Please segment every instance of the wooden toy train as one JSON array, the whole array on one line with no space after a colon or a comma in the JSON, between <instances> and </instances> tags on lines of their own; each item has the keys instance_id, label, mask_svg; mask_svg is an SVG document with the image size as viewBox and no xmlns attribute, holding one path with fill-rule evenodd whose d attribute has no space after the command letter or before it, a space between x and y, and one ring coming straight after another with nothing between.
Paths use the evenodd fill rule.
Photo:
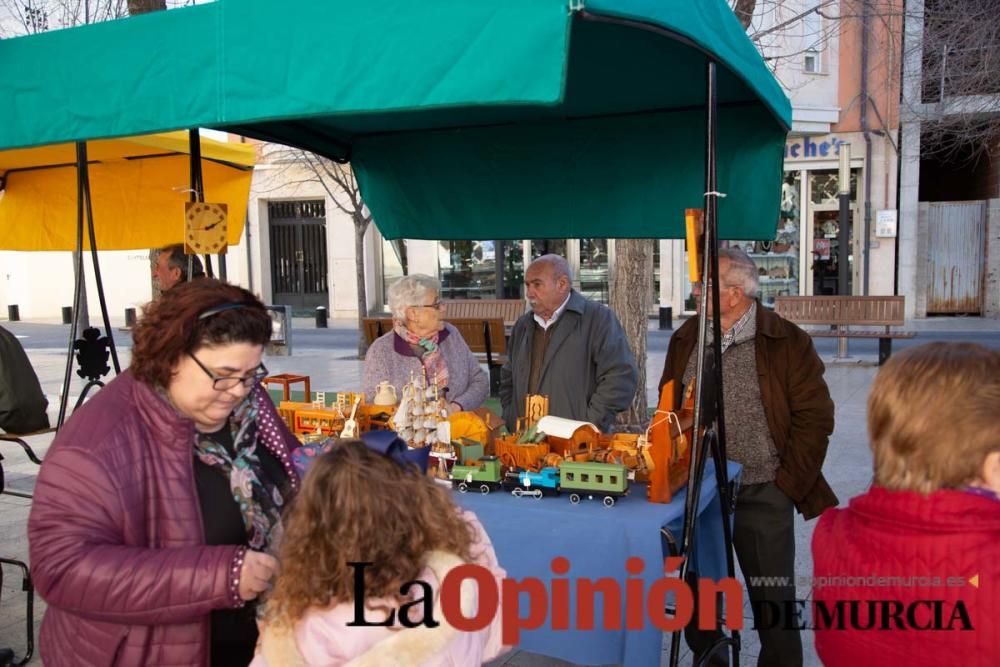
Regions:
<instances>
[{"instance_id":1,"label":"wooden toy train","mask_svg":"<svg viewBox=\"0 0 1000 667\"><path fill-rule=\"evenodd\" d=\"M509 489L515 497L529 496L539 499L546 495L557 495L568 491L570 501L575 505L585 498L592 499L600 498L606 507L612 507L619 497L627 496L629 492L629 471L623 464L568 461L562 461L558 467L552 466L536 471L520 469L510 469L505 473L500 460L494 456L480 458L476 465L455 465L451 472L452 484L462 492L477 489L484 494L501 488Z\"/></svg>"}]
</instances>

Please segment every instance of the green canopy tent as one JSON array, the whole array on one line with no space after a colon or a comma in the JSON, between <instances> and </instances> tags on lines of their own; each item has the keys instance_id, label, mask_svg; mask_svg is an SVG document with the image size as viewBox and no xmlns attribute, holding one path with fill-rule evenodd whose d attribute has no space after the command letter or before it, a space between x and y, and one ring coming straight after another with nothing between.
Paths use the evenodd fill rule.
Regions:
<instances>
[{"instance_id":1,"label":"green canopy tent","mask_svg":"<svg viewBox=\"0 0 1000 667\"><path fill-rule=\"evenodd\" d=\"M221 0L215 3L0 42L0 63L6 72L34 72L32 77L5 77L0 84L0 149L198 127L214 127L307 149L336 160L350 160L377 225L386 238L443 238L682 237L684 208L703 206L705 62L718 61L718 142L721 237L771 239L777 223L784 138L790 125L790 105L724 0L512 0L502 3L470 3L465 0L350 2L343 0Z\"/></svg>"},{"instance_id":2,"label":"green canopy tent","mask_svg":"<svg viewBox=\"0 0 1000 667\"><path fill-rule=\"evenodd\" d=\"M208 126L295 146L353 165L365 200L384 237L441 239L590 237L681 238L684 208L706 209L704 273L717 270L718 238L770 239L778 219L783 143L790 125L790 105L723 0L509 0L503 3L400 0L354 3L343 0L221 0L210 4L0 42L0 63L6 71L35 72L30 82L9 78L0 82L0 149ZM703 466L710 442L725 515L729 507L723 420L703 416L723 414L721 366L710 362L721 357L719 322L715 321L714 356L708 357L703 303L697 365L699 386L716 383L697 403L694 426L709 425L692 463L682 554L690 553ZM680 634L674 634L670 661L676 665ZM738 662L738 636L727 642ZM729 519L723 521L726 544L731 544Z\"/></svg>"}]
</instances>

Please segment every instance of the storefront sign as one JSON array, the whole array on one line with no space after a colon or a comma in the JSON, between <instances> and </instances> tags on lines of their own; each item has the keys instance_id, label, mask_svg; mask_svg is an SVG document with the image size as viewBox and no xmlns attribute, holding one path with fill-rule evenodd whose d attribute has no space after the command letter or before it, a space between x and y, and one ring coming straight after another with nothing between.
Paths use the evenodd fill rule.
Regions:
<instances>
[{"instance_id":1,"label":"storefront sign","mask_svg":"<svg viewBox=\"0 0 1000 667\"><path fill-rule=\"evenodd\" d=\"M879 210L876 214L876 237L885 237L892 238L897 236L897 211L893 209L891 210Z\"/></svg>"},{"instance_id":2,"label":"storefront sign","mask_svg":"<svg viewBox=\"0 0 1000 667\"><path fill-rule=\"evenodd\" d=\"M785 161L796 160L833 158L839 156L840 145L848 142L835 136L815 137L804 136L791 139L786 143L784 157Z\"/></svg>"}]
</instances>

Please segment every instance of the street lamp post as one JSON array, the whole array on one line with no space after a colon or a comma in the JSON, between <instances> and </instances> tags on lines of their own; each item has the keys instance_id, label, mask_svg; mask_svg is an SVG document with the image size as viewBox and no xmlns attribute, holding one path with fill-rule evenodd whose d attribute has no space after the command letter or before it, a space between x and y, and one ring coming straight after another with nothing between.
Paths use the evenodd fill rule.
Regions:
<instances>
[{"instance_id":1,"label":"street lamp post","mask_svg":"<svg viewBox=\"0 0 1000 667\"><path fill-rule=\"evenodd\" d=\"M850 143L842 143L839 147L839 177L838 181L839 195L839 219L838 250L838 294L844 296L849 295L849 266L848 257L850 253L849 242L849 233L851 225L850 204Z\"/></svg>"},{"instance_id":2,"label":"street lamp post","mask_svg":"<svg viewBox=\"0 0 1000 667\"><path fill-rule=\"evenodd\" d=\"M850 246L849 234L851 226L850 199L850 143L841 143L839 147L839 224L837 262L838 270L838 295L847 297L850 293L849 284L850 262L849 264ZM848 357L847 338L839 338L837 357L842 358Z\"/></svg>"}]
</instances>

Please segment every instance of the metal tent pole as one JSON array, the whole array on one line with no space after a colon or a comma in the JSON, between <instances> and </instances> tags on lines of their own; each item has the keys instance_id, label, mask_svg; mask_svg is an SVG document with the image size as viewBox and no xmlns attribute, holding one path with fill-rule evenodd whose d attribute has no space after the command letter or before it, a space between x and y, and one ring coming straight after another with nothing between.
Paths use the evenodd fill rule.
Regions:
<instances>
[{"instance_id":1,"label":"metal tent pole","mask_svg":"<svg viewBox=\"0 0 1000 667\"><path fill-rule=\"evenodd\" d=\"M717 79L716 62L708 60L706 70L706 132L705 219L702 277L703 288L699 306L699 324L695 384L698 394L695 402L691 462L685 506L684 529L680 553L684 556L679 575L682 581L687 581L690 568L690 556L696 537L695 531L701 487L708 450L712 450L723 518L723 530L728 576L735 576L731 528L729 521L730 505L725 454L725 431L723 418L723 380L721 360L721 322L718 316L713 317L713 339L710 354L707 345L707 296L712 299L714 313L719 313L721 280L717 277L712 280L712 288L707 295L704 288L712 276L718 276L718 201L716 151L717 129ZM705 663L721 646L732 646L732 664L738 664L740 643L738 631L730 638L723 638L704 655L701 662ZM670 665L678 665L681 629L672 634ZM706 384L706 362L712 375L711 384ZM706 427L705 435L699 439L699 432L704 420Z\"/></svg>"},{"instance_id":2,"label":"metal tent pole","mask_svg":"<svg viewBox=\"0 0 1000 667\"><path fill-rule=\"evenodd\" d=\"M99 262L96 240L89 174L89 170L87 154L87 145L84 141L77 144L78 153L82 154L82 177L83 185L82 189L85 199L88 233L92 262L94 270L103 322L108 340L111 355L116 375L121 371L108 311Z\"/></svg>"},{"instance_id":3,"label":"metal tent pole","mask_svg":"<svg viewBox=\"0 0 1000 667\"><path fill-rule=\"evenodd\" d=\"M190 201L199 203L204 202L204 190L201 159L200 132L198 128L189 129L190 175L191 190ZM204 265L205 275L210 278L215 277L210 254L204 254ZM191 262L189 258L188 276L191 277Z\"/></svg>"},{"instance_id":4,"label":"metal tent pole","mask_svg":"<svg viewBox=\"0 0 1000 667\"><path fill-rule=\"evenodd\" d=\"M77 333L78 317L81 296L83 264L82 257L84 205L84 171L87 167L86 158L85 142L77 142L76 146L77 164L77 239L75 252L76 266L73 307L73 314L68 345L66 364L60 400L60 406L56 428L60 430L65 420L74 354L74 345Z\"/></svg>"}]
</instances>

